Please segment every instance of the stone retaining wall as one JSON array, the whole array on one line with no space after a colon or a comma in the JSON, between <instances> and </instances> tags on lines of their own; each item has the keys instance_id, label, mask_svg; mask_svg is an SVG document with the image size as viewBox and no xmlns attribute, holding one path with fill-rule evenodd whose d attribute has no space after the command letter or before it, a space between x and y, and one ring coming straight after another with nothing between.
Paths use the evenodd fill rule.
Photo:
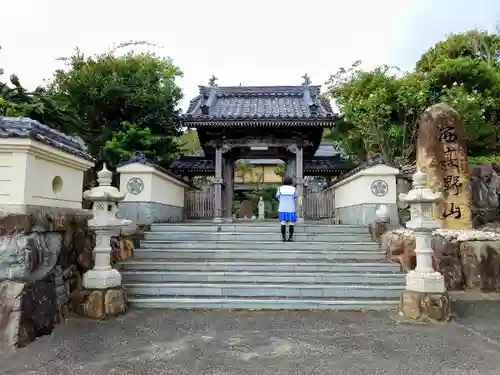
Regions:
<instances>
[{"instance_id":1,"label":"stone retaining wall","mask_svg":"<svg viewBox=\"0 0 500 375\"><path fill-rule=\"evenodd\" d=\"M81 304L87 302L80 300L75 304L75 298L82 293L82 274L93 267L93 249L95 245L95 235L87 226L88 213L83 211L78 213L68 214L59 214L52 212L40 212L33 214L24 214L10 215L0 218L0 342L14 348L22 347L42 335L50 334L56 324L63 320L73 311L83 310ZM112 239L112 264L131 255L137 244L138 238L136 234L118 236Z\"/></svg>"},{"instance_id":2,"label":"stone retaining wall","mask_svg":"<svg viewBox=\"0 0 500 375\"><path fill-rule=\"evenodd\" d=\"M500 234L489 232L473 230L469 231L449 230L438 230L433 233L432 245L434 252L434 268L444 275L446 288L450 291L475 289L485 292L500 292ZM392 261L399 263L405 272L414 269L416 265L415 242L412 232L404 228L386 232L381 239L381 249L386 252L387 258Z\"/></svg>"}]
</instances>

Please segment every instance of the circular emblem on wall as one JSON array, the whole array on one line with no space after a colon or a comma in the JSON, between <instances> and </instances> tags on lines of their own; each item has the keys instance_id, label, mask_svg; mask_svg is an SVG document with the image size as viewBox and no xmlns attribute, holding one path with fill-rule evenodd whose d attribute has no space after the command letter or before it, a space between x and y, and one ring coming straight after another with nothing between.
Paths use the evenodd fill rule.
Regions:
<instances>
[{"instance_id":1,"label":"circular emblem on wall","mask_svg":"<svg viewBox=\"0 0 500 375\"><path fill-rule=\"evenodd\" d=\"M385 196L388 192L388 185L385 181L381 180L375 180L371 185L371 190L372 192L375 196L380 197Z\"/></svg>"},{"instance_id":2,"label":"circular emblem on wall","mask_svg":"<svg viewBox=\"0 0 500 375\"><path fill-rule=\"evenodd\" d=\"M130 194L136 195L140 193L141 193L144 188L144 183L141 178L133 177L127 181L127 189Z\"/></svg>"}]
</instances>

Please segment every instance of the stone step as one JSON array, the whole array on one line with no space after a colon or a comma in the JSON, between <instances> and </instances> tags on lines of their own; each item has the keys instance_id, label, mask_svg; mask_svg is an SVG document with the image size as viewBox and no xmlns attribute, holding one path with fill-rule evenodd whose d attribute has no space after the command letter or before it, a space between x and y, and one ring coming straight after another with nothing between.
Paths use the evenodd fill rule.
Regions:
<instances>
[{"instance_id":1,"label":"stone step","mask_svg":"<svg viewBox=\"0 0 500 375\"><path fill-rule=\"evenodd\" d=\"M184 223L174 224L153 224L151 227L151 232L209 232L213 233L218 232L228 233L235 232L248 232L252 233L259 232L279 232L280 228L280 224L275 222L269 223L253 222L251 223L229 224L188 224ZM308 233L325 234L330 233L353 234L368 234L368 228L363 226L345 225L304 224L297 224L295 227L295 233Z\"/></svg>"},{"instance_id":2,"label":"stone step","mask_svg":"<svg viewBox=\"0 0 500 375\"><path fill-rule=\"evenodd\" d=\"M198 283L194 282L188 283L161 282L163 283L145 282L143 283L124 283L123 285L127 288L127 292L133 295L150 296L185 296L194 297L198 296L211 297L283 297L298 298L303 297L314 298L316 297L327 298L398 298L404 289L404 285L381 285L323 284L299 284L279 283L275 284L265 283Z\"/></svg>"},{"instance_id":3,"label":"stone step","mask_svg":"<svg viewBox=\"0 0 500 375\"><path fill-rule=\"evenodd\" d=\"M169 296L155 297L130 296L129 301L132 306L139 308L182 309L221 309L276 310L288 309L293 310L389 310L396 309L399 302L399 298L383 299L334 299L330 298L326 299L311 298L291 299L276 298L272 299L252 298L205 298L197 297L193 298L185 297L173 297Z\"/></svg>"},{"instance_id":4,"label":"stone step","mask_svg":"<svg viewBox=\"0 0 500 375\"><path fill-rule=\"evenodd\" d=\"M264 251L285 249L292 250L299 249L322 250L339 250L378 251L379 247L377 243L364 241L356 242L299 242L295 241L291 242L273 241L263 241L257 240L244 242L236 241L179 241L153 240L149 239L140 241L141 248L146 249L167 248L174 249L180 248L189 249L197 249L201 248L208 249L232 249L236 250L244 248Z\"/></svg>"},{"instance_id":5,"label":"stone step","mask_svg":"<svg viewBox=\"0 0 500 375\"><path fill-rule=\"evenodd\" d=\"M344 250L340 251L330 250L267 250L263 251L244 249L235 250L229 249L222 249L218 250L208 249L173 249L169 248L165 249L159 248L149 249L142 248L134 250L134 257L145 259L163 259L222 260L252 260L257 258L261 260L275 260L280 261L284 260L309 261L324 261L344 259L365 260L381 260L385 258L385 253L380 251L364 251Z\"/></svg>"},{"instance_id":6,"label":"stone step","mask_svg":"<svg viewBox=\"0 0 500 375\"><path fill-rule=\"evenodd\" d=\"M281 241L281 234L279 230L275 231L253 233L243 232L222 233L224 232L193 232L189 231L185 232L147 232L143 235L145 240L185 241L237 241L241 242L258 240L261 241ZM353 235L337 233L320 234L310 233L296 233L294 236L294 241L299 242L309 242L314 241L325 242L349 242L370 241L370 236L367 234L364 235L360 234Z\"/></svg>"},{"instance_id":7,"label":"stone step","mask_svg":"<svg viewBox=\"0 0 500 375\"><path fill-rule=\"evenodd\" d=\"M184 271L148 271L141 270L137 271L121 271L123 283L137 283L152 282L156 283L167 282L193 282L216 283L222 282L227 283L233 282L246 283L292 283L315 284L327 283L340 284L399 284L404 283L405 277L403 274L387 273L341 273L295 272L291 274L287 272L228 272Z\"/></svg>"},{"instance_id":8,"label":"stone step","mask_svg":"<svg viewBox=\"0 0 500 375\"><path fill-rule=\"evenodd\" d=\"M221 271L230 272L243 271L247 272L264 271L287 272L287 273L298 272L363 273L375 272L380 273L396 273L400 271L400 266L394 263L380 262L344 262L340 263L320 262L309 262L305 263L293 262L269 262L254 260L246 262L236 261L214 261L206 262L194 261L184 262L153 260L144 260L130 259L119 264L120 269L125 271L130 270L158 270L174 272L179 271Z\"/></svg>"}]
</instances>

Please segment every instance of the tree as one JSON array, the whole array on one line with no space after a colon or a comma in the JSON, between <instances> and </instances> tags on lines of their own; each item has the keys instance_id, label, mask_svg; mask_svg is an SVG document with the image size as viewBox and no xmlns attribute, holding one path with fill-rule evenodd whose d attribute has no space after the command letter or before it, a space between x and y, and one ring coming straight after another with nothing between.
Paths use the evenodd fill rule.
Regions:
<instances>
[{"instance_id":1,"label":"tree","mask_svg":"<svg viewBox=\"0 0 500 375\"><path fill-rule=\"evenodd\" d=\"M336 101L344 117L329 136L339 141L349 154L360 160L376 153L380 154L388 161L402 163L412 162L414 155L415 137L419 118L426 107L439 102L448 103L462 114L467 127L469 156L491 155L500 152L498 144L499 137L500 95L500 39L497 35L474 30L466 33L453 35L428 50L416 64L415 72L405 73L394 67L381 66L367 72L359 68L360 62L356 62L350 69L341 69L329 80L327 96Z\"/></svg>"},{"instance_id":2,"label":"tree","mask_svg":"<svg viewBox=\"0 0 500 375\"><path fill-rule=\"evenodd\" d=\"M181 153L186 156L203 156L203 151L200 144L197 132L195 129L189 129L184 131L182 135L177 138L179 145L181 149Z\"/></svg>"},{"instance_id":3,"label":"tree","mask_svg":"<svg viewBox=\"0 0 500 375\"><path fill-rule=\"evenodd\" d=\"M431 71L448 59L454 60L463 57L475 60L480 60L486 62L490 65L498 65L500 54L500 38L497 33L491 34L487 32L479 30L471 30L466 32L452 35L444 40L439 42L422 55L421 59L416 64L416 71L423 72L429 72Z\"/></svg>"},{"instance_id":4,"label":"tree","mask_svg":"<svg viewBox=\"0 0 500 375\"><path fill-rule=\"evenodd\" d=\"M91 154L100 159L113 163L117 162L118 154L111 150L123 150L116 144L149 144L151 135L157 144L161 144L161 148L155 151L157 160L167 164L173 155L178 155L179 146L174 137L181 135L178 105L183 93L174 80L183 75L178 67L174 65L171 59L160 58L150 53L138 54L131 52L119 57L114 55L115 50L97 56L87 57L77 49L74 55L67 59L67 69L57 71L47 93L54 101L59 102L75 113L80 122L79 129L64 129L80 136L87 144ZM148 137L143 141L137 140L139 134ZM113 142L105 147L107 141Z\"/></svg>"},{"instance_id":5,"label":"tree","mask_svg":"<svg viewBox=\"0 0 500 375\"><path fill-rule=\"evenodd\" d=\"M242 159L236 161L235 166L236 172L236 176L241 179L244 184L245 181L247 176L250 176L250 180L252 181L254 176L253 177L253 173L254 169L252 165L247 162L249 161Z\"/></svg>"},{"instance_id":6,"label":"tree","mask_svg":"<svg viewBox=\"0 0 500 375\"><path fill-rule=\"evenodd\" d=\"M131 158L135 151L142 151L147 158L161 165L167 165L179 155L169 153L169 141L164 137L158 135L154 135L148 127L141 129L137 125L123 122L120 130L112 133L112 138L106 142L104 149L108 160L126 160ZM166 161L164 158L168 158Z\"/></svg>"},{"instance_id":7,"label":"tree","mask_svg":"<svg viewBox=\"0 0 500 375\"><path fill-rule=\"evenodd\" d=\"M285 164L280 164L278 165L277 165L274 171L275 174L280 177L283 178L285 174L286 166Z\"/></svg>"},{"instance_id":8,"label":"tree","mask_svg":"<svg viewBox=\"0 0 500 375\"><path fill-rule=\"evenodd\" d=\"M398 76L400 72L397 68L389 66L381 66L367 72L359 68L359 61L347 69L342 68L329 79L327 96L335 100L344 115L343 119L331 133L332 138L339 141L348 154L354 159L363 160L376 154L381 154L384 159L391 162L406 162L412 155L418 117L427 104L425 93L425 85L418 75L406 74Z\"/></svg>"}]
</instances>

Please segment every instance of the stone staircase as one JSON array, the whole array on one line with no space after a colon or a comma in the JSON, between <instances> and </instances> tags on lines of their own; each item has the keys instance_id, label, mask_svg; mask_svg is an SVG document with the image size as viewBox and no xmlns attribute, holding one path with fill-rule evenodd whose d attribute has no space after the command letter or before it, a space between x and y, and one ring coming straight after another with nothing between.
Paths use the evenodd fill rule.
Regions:
<instances>
[{"instance_id":1,"label":"stone staircase","mask_svg":"<svg viewBox=\"0 0 500 375\"><path fill-rule=\"evenodd\" d=\"M294 242L282 243L278 222L250 222L218 225L210 221L197 221L174 224L155 224L145 235L140 248L135 250L133 258L121 263L120 270L132 305L141 308L186 308L261 309L334 309L338 310L367 309L385 310L395 308L405 284L404 274L399 271L399 266L385 261L384 255L372 241L366 227L308 222L296 226Z\"/></svg>"}]
</instances>

